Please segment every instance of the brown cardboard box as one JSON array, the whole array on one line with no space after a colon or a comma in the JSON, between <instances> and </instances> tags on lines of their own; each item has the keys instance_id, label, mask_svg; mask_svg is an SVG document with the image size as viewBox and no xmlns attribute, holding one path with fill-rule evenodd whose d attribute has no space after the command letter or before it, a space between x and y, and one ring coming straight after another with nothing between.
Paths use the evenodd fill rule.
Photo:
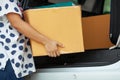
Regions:
<instances>
[{"instance_id":1,"label":"brown cardboard box","mask_svg":"<svg viewBox=\"0 0 120 80\"><path fill-rule=\"evenodd\" d=\"M98 49L108 48L112 46L113 46L113 45L110 40L109 35L110 21L110 15L108 14L104 15L101 15L89 17L82 18L83 35L84 39L84 44L85 50Z\"/></svg>"},{"instance_id":2,"label":"brown cardboard box","mask_svg":"<svg viewBox=\"0 0 120 80\"><path fill-rule=\"evenodd\" d=\"M65 46L65 48L61 48L60 51L64 54L72 53L77 52L83 52L84 50L83 38L81 22L81 15L80 6L71 6L69 7L52 8L38 9L34 9L28 10L24 12L25 20L29 23L38 31L53 39L58 41L64 44ZM44 46L32 40L31 41L32 48L33 54L33 56L40 56L47 55L46 50L45 52Z\"/></svg>"}]
</instances>

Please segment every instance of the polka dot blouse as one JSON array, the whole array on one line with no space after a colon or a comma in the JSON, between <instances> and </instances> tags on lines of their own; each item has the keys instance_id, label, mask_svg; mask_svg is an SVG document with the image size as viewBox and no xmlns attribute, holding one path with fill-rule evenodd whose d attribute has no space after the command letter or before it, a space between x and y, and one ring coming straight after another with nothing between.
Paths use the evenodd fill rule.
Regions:
<instances>
[{"instance_id":1,"label":"polka dot blouse","mask_svg":"<svg viewBox=\"0 0 120 80\"><path fill-rule=\"evenodd\" d=\"M25 36L21 34L13 27L11 25L6 16L6 14L11 13L11 12L14 13L19 14L22 18L22 14L20 9L17 4L19 2L16 0L0 0L0 69L3 70L5 69L6 63L8 60L9 59L11 63L15 73L18 78L23 77L23 76L31 74L33 72L35 72L35 68L33 60L33 58L30 47L29 40L29 39L25 37Z\"/></svg>"}]
</instances>

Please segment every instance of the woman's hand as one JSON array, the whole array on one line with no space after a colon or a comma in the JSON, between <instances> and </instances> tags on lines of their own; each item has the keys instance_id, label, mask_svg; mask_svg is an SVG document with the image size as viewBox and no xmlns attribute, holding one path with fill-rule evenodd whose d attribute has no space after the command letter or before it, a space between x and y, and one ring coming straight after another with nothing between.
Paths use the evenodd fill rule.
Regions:
<instances>
[{"instance_id":1,"label":"woman's hand","mask_svg":"<svg viewBox=\"0 0 120 80\"><path fill-rule=\"evenodd\" d=\"M63 48L64 47L63 44L60 43L56 41L50 40L45 44L45 47L48 54L48 56L53 57L61 56L60 55L59 47Z\"/></svg>"}]
</instances>

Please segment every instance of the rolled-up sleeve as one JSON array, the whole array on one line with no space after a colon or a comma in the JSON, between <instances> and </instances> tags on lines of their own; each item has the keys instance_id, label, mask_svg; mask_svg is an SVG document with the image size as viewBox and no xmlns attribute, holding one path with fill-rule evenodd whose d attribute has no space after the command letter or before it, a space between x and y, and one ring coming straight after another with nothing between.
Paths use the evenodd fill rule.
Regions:
<instances>
[{"instance_id":1,"label":"rolled-up sleeve","mask_svg":"<svg viewBox=\"0 0 120 80\"><path fill-rule=\"evenodd\" d=\"M3 16L9 13L15 13L20 15L21 17L22 15L22 13L20 9L17 4L17 0L0 0L0 16Z\"/></svg>"}]
</instances>

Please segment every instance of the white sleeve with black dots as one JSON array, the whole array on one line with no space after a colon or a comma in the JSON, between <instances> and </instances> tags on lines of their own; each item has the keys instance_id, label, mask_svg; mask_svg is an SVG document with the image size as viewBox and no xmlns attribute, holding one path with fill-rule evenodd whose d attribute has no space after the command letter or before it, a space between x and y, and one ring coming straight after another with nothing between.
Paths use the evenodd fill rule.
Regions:
<instances>
[{"instance_id":1,"label":"white sleeve with black dots","mask_svg":"<svg viewBox=\"0 0 120 80\"><path fill-rule=\"evenodd\" d=\"M3 16L9 13L15 13L20 15L21 17L22 15L22 13L20 9L17 4L18 1L16 0L0 0L0 16Z\"/></svg>"}]
</instances>

